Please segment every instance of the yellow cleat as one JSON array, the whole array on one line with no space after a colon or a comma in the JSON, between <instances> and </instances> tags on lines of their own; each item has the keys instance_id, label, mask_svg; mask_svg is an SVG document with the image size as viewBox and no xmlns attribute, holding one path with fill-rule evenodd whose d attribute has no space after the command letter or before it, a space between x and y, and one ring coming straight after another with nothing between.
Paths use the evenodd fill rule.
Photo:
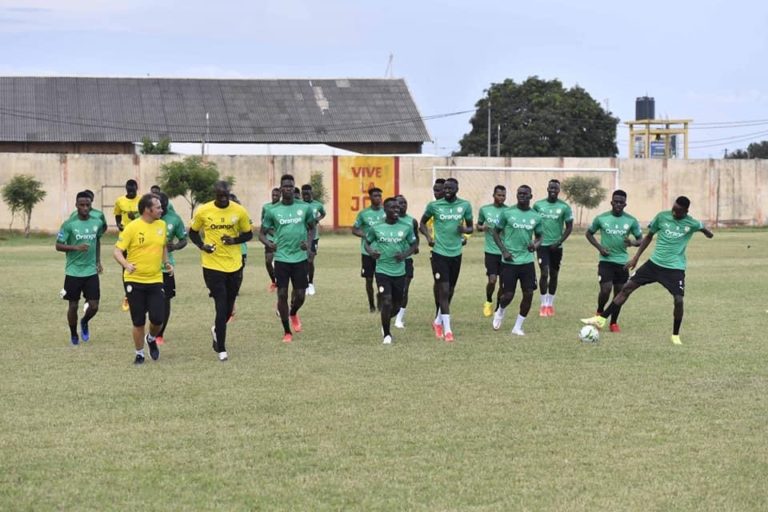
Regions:
<instances>
[{"instance_id":1,"label":"yellow cleat","mask_svg":"<svg viewBox=\"0 0 768 512\"><path fill-rule=\"evenodd\" d=\"M124 312L128 312L130 309L129 303L127 297L124 297L121 304L121 310Z\"/></svg>"},{"instance_id":2,"label":"yellow cleat","mask_svg":"<svg viewBox=\"0 0 768 512\"><path fill-rule=\"evenodd\" d=\"M581 322L587 325L593 325L599 329L603 329L608 319L598 315L593 317L581 319Z\"/></svg>"},{"instance_id":3,"label":"yellow cleat","mask_svg":"<svg viewBox=\"0 0 768 512\"><path fill-rule=\"evenodd\" d=\"M681 345L683 344L681 340L679 335L672 335L671 338L671 342L675 345Z\"/></svg>"},{"instance_id":4,"label":"yellow cleat","mask_svg":"<svg viewBox=\"0 0 768 512\"><path fill-rule=\"evenodd\" d=\"M491 302L485 302L483 308L483 313L484 317L489 317L494 314L493 313L493 303Z\"/></svg>"}]
</instances>

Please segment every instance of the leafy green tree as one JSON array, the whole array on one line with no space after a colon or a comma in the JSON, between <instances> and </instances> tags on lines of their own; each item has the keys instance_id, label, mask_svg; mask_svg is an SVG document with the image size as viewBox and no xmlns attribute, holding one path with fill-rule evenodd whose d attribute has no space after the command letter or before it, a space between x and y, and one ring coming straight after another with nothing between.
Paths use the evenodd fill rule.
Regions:
<instances>
[{"instance_id":1,"label":"leafy green tree","mask_svg":"<svg viewBox=\"0 0 768 512\"><path fill-rule=\"evenodd\" d=\"M323 173L319 171L315 171L310 174L310 183L312 190L313 198L323 203L327 202L326 201L326 191L323 184Z\"/></svg>"},{"instance_id":2,"label":"leafy green tree","mask_svg":"<svg viewBox=\"0 0 768 512\"><path fill-rule=\"evenodd\" d=\"M768 159L768 141L757 142L749 144L746 150L738 149L726 155L726 158L731 159Z\"/></svg>"},{"instance_id":3,"label":"leafy green tree","mask_svg":"<svg viewBox=\"0 0 768 512\"><path fill-rule=\"evenodd\" d=\"M9 229L12 229L13 219L17 213L22 213L24 221L24 233L25 237L29 237L30 233L31 215L33 209L36 204L43 200L47 193L42 187L43 183L28 175L15 175L10 181L3 186L2 191L3 200L8 206L11 212L11 221Z\"/></svg>"},{"instance_id":4,"label":"leafy green tree","mask_svg":"<svg viewBox=\"0 0 768 512\"><path fill-rule=\"evenodd\" d=\"M153 141L148 137L142 138L142 143L141 154L170 154L170 144L171 142L169 138L161 138L157 143L153 143Z\"/></svg>"},{"instance_id":5,"label":"leafy green tree","mask_svg":"<svg viewBox=\"0 0 768 512\"><path fill-rule=\"evenodd\" d=\"M491 112L492 150L495 155L497 125L501 126L500 150L502 155L535 157L542 156L610 157L617 156L616 131L618 119L608 112L583 89L578 85L566 90L558 79L547 81L534 76L519 84L510 78L499 84L492 84L486 95L476 103L477 110L470 122L473 128L461 139L459 155L486 155L488 136L488 110L490 104Z\"/></svg>"},{"instance_id":6,"label":"leafy green tree","mask_svg":"<svg viewBox=\"0 0 768 512\"><path fill-rule=\"evenodd\" d=\"M605 199L607 191L600 184L600 179L597 177L575 176L564 179L561 185L562 191L570 202L578 206L578 225L582 226L582 217L584 209L592 209L598 206Z\"/></svg>"},{"instance_id":7,"label":"leafy green tree","mask_svg":"<svg viewBox=\"0 0 768 512\"><path fill-rule=\"evenodd\" d=\"M196 207L200 204L213 200L214 196L213 184L220 179L216 164L211 161L204 161L200 156L189 156L180 161L171 162L161 165L161 171L158 183L162 190L171 198L182 196L190 205L193 216ZM234 185L234 178L230 176L224 179Z\"/></svg>"}]
</instances>

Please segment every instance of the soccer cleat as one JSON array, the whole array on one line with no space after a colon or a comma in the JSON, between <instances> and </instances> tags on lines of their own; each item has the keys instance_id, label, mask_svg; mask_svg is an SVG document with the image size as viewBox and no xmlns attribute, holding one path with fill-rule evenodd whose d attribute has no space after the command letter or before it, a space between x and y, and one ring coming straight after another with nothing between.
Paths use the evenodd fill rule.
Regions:
<instances>
[{"instance_id":1,"label":"soccer cleat","mask_svg":"<svg viewBox=\"0 0 768 512\"><path fill-rule=\"evenodd\" d=\"M158 346L164 345L164 340L163 336L157 336L156 338L156 342Z\"/></svg>"},{"instance_id":2,"label":"soccer cleat","mask_svg":"<svg viewBox=\"0 0 768 512\"><path fill-rule=\"evenodd\" d=\"M140 354L136 354L134 362L135 365L139 365L143 364L145 360L144 356Z\"/></svg>"},{"instance_id":3,"label":"soccer cleat","mask_svg":"<svg viewBox=\"0 0 768 512\"><path fill-rule=\"evenodd\" d=\"M554 317L555 315L554 307L551 305L547 306L546 307L546 316L549 317Z\"/></svg>"},{"instance_id":4,"label":"soccer cleat","mask_svg":"<svg viewBox=\"0 0 768 512\"><path fill-rule=\"evenodd\" d=\"M153 360L157 360L159 357L160 353L157 344L156 340L151 342L149 340L148 335L145 335L145 343L147 344L149 348L150 356Z\"/></svg>"},{"instance_id":5,"label":"soccer cleat","mask_svg":"<svg viewBox=\"0 0 768 512\"><path fill-rule=\"evenodd\" d=\"M443 339L444 335L443 332L443 328L441 324L436 323L432 323L432 327L435 333L436 338L439 339Z\"/></svg>"},{"instance_id":6,"label":"soccer cleat","mask_svg":"<svg viewBox=\"0 0 768 512\"><path fill-rule=\"evenodd\" d=\"M127 312L130 310L130 306L127 297L124 297L121 304L121 309L123 312Z\"/></svg>"},{"instance_id":7,"label":"soccer cleat","mask_svg":"<svg viewBox=\"0 0 768 512\"><path fill-rule=\"evenodd\" d=\"M610 331L616 333L622 332L618 324L616 323L611 323L609 327Z\"/></svg>"},{"instance_id":8,"label":"soccer cleat","mask_svg":"<svg viewBox=\"0 0 768 512\"><path fill-rule=\"evenodd\" d=\"M682 345L682 342L679 335L672 335L671 338L671 342L675 345Z\"/></svg>"},{"instance_id":9,"label":"soccer cleat","mask_svg":"<svg viewBox=\"0 0 768 512\"><path fill-rule=\"evenodd\" d=\"M292 341L292 334L290 333L285 333L282 339L283 343L291 343Z\"/></svg>"},{"instance_id":10,"label":"soccer cleat","mask_svg":"<svg viewBox=\"0 0 768 512\"><path fill-rule=\"evenodd\" d=\"M314 285L311 283L309 283L306 290L306 294L312 296L316 293Z\"/></svg>"},{"instance_id":11,"label":"soccer cleat","mask_svg":"<svg viewBox=\"0 0 768 512\"><path fill-rule=\"evenodd\" d=\"M592 325L600 329L604 328L606 323L607 319L598 315L593 317L581 319L581 322L587 325Z\"/></svg>"},{"instance_id":12,"label":"soccer cleat","mask_svg":"<svg viewBox=\"0 0 768 512\"><path fill-rule=\"evenodd\" d=\"M276 292L277 288L277 284L275 282L271 282L268 286L268 292L272 293Z\"/></svg>"},{"instance_id":13,"label":"soccer cleat","mask_svg":"<svg viewBox=\"0 0 768 512\"><path fill-rule=\"evenodd\" d=\"M289 316L290 321L292 330L297 333L302 331L302 325L299 317L297 313L296 315L293 315Z\"/></svg>"},{"instance_id":14,"label":"soccer cleat","mask_svg":"<svg viewBox=\"0 0 768 512\"><path fill-rule=\"evenodd\" d=\"M388 336L384 336L382 343L386 345L388 345L392 344L393 340L392 336L390 335L386 335Z\"/></svg>"},{"instance_id":15,"label":"soccer cleat","mask_svg":"<svg viewBox=\"0 0 768 512\"><path fill-rule=\"evenodd\" d=\"M547 306L543 305L541 307L540 305L539 316L542 317L547 317L548 315L548 311Z\"/></svg>"},{"instance_id":16,"label":"soccer cleat","mask_svg":"<svg viewBox=\"0 0 768 512\"><path fill-rule=\"evenodd\" d=\"M228 359L228 353L225 351L223 351L218 353L218 357L219 361L227 361Z\"/></svg>"},{"instance_id":17,"label":"soccer cleat","mask_svg":"<svg viewBox=\"0 0 768 512\"><path fill-rule=\"evenodd\" d=\"M522 328L513 328L511 332L511 334L519 336L524 336L525 334Z\"/></svg>"},{"instance_id":18,"label":"soccer cleat","mask_svg":"<svg viewBox=\"0 0 768 512\"><path fill-rule=\"evenodd\" d=\"M72 345L79 345L79 339L78 335L72 335L70 340Z\"/></svg>"},{"instance_id":19,"label":"soccer cleat","mask_svg":"<svg viewBox=\"0 0 768 512\"><path fill-rule=\"evenodd\" d=\"M449 331L445 333L444 340L446 343L450 343L454 342L454 337L453 333Z\"/></svg>"},{"instance_id":20,"label":"soccer cleat","mask_svg":"<svg viewBox=\"0 0 768 512\"><path fill-rule=\"evenodd\" d=\"M405 328L404 322L399 318L396 318L394 325L395 327L401 329Z\"/></svg>"},{"instance_id":21,"label":"soccer cleat","mask_svg":"<svg viewBox=\"0 0 768 512\"><path fill-rule=\"evenodd\" d=\"M492 326L494 330L499 330L501 327L503 319L503 315L501 313L501 309L496 309L498 310L494 313L492 322Z\"/></svg>"},{"instance_id":22,"label":"soccer cleat","mask_svg":"<svg viewBox=\"0 0 768 512\"><path fill-rule=\"evenodd\" d=\"M493 303L491 302L485 302L483 308L483 313L484 317L490 317L493 313Z\"/></svg>"},{"instance_id":23,"label":"soccer cleat","mask_svg":"<svg viewBox=\"0 0 768 512\"><path fill-rule=\"evenodd\" d=\"M88 324L81 319L80 323L81 329L81 337L83 342L88 342L90 338L89 329Z\"/></svg>"}]
</instances>

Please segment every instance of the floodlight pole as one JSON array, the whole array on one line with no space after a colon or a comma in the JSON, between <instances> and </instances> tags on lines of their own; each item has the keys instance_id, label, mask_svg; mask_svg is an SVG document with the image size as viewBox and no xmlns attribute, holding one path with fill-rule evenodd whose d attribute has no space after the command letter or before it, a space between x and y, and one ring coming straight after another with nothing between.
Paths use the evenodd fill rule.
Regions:
<instances>
[{"instance_id":1,"label":"floodlight pole","mask_svg":"<svg viewBox=\"0 0 768 512\"><path fill-rule=\"evenodd\" d=\"M490 90L489 91L488 101L487 120L487 157L491 157L491 111L492 105L491 101Z\"/></svg>"}]
</instances>

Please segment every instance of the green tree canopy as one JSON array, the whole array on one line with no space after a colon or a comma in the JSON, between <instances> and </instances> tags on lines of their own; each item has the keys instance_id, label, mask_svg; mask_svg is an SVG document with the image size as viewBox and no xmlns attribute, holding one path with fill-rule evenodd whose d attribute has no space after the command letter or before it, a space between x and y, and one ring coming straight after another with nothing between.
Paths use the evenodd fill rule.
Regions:
<instances>
[{"instance_id":1,"label":"green tree canopy","mask_svg":"<svg viewBox=\"0 0 768 512\"><path fill-rule=\"evenodd\" d=\"M161 172L158 182L162 190L171 198L182 196L189 203L193 214L196 207L200 204L213 200L214 196L213 186L215 182L219 180L219 174L216 164L210 161L204 161L200 156L189 156L180 161L169 162L161 166ZM230 176L224 179L234 185L234 178Z\"/></svg>"},{"instance_id":2,"label":"green tree canopy","mask_svg":"<svg viewBox=\"0 0 768 512\"><path fill-rule=\"evenodd\" d=\"M22 213L24 221L24 231L25 237L29 237L31 220L31 214L34 207L37 203L43 200L47 193L42 187L42 183L31 176L27 175L16 175L2 187L2 196L4 201L8 206L11 212L11 223L8 229L12 229L13 218L18 213Z\"/></svg>"},{"instance_id":3,"label":"green tree canopy","mask_svg":"<svg viewBox=\"0 0 768 512\"><path fill-rule=\"evenodd\" d=\"M171 142L169 138L161 138L157 143L153 143L153 141L148 137L142 138L142 143L141 154L170 154L170 144Z\"/></svg>"},{"instance_id":4,"label":"green tree canopy","mask_svg":"<svg viewBox=\"0 0 768 512\"><path fill-rule=\"evenodd\" d=\"M768 159L768 141L763 141L749 144L746 150L738 149L726 155L726 158L731 159Z\"/></svg>"},{"instance_id":5,"label":"green tree canopy","mask_svg":"<svg viewBox=\"0 0 768 512\"><path fill-rule=\"evenodd\" d=\"M575 176L564 179L562 183L561 188L567 199L572 203L578 205L578 225L581 226L582 220L583 210L597 207L606 198L606 190L600 184L600 179L597 177Z\"/></svg>"},{"instance_id":6,"label":"green tree canopy","mask_svg":"<svg viewBox=\"0 0 768 512\"><path fill-rule=\"evenodd\" d=\"M476 103L477 110L470 122L473 128L461 139L459 155L486 155L488 136L488 111L490 102L491 116L492 153L495 154L497 125L501 127L500 153L504 156L549 156L612 157L618 154L616 142L616 127L619 120L608 112L583 89L578 85L566 90L558 79L547 81L534 76L519 84L510 78L499 84L492 84L486 95Z\"/></svg>"}]
</instances>

